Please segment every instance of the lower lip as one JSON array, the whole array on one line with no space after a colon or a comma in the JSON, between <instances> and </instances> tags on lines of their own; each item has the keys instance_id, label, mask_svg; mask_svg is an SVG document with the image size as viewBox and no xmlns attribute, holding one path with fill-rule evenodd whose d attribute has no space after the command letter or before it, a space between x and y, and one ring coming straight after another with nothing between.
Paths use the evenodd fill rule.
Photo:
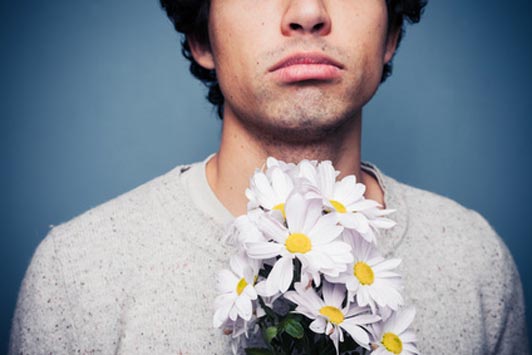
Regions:
<instances>
[{"instance_id":1,"label":"lower lip","mask_svg":"<svg viewBox=\"0 0 532 355\"><path fill-rule=\"evenodd\" d=\"M296 65L292 65L280 68L272 72L274 76L279 82L287 84L310 80L327 81L331 81L337 79L341 76L341 69L335 66L327 64L298 64Z\"/></svg>"}]
</instances>

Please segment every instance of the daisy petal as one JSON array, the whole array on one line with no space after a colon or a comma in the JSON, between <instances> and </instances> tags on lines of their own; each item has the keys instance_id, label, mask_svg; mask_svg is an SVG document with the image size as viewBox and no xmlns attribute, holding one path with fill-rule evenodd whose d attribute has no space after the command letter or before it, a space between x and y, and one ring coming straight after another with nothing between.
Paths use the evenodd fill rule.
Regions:
<instances>
[{"instance_id":1,"label":"daisy petal","mask_svg":"<svg viewBox=\"0 0 532 355\"><path fill-rule=\"evenodd\" d=\"M322 290L323 293L323 297L325 304L340 308L345 297L345 289L344 285L340 284L336 284L324 283Z\"/></svg>"},{"instance_id":2,"label":"daisy petal","mask_svg":"<svg viewBox=\"0 0 532 355\"><path fill-rule=\"evenodd\" d=\"M274 168L271 177L273 190L276 192L278 198L285 200L293 188L293 184L290 178L279 168Z\"/></svg>"},{"instance_id":3,"label":"daisy petal","mask_svg":"<svg viewBox=\"0 0 532 355\"><path fill-rule=\"evenodd\" d=\"M325 331L326 326L327 322L323 317L317 317L309 326L309 328L314 332L318 334L323 334Z\"/></svg>"},{"instance_id":4,"label":"daisy petal","mask_svg":"<svg viewBox=\"0 0 532 355\"><path fill-rule=\"evenodd\" d=\"M297 257L304 265L303 269L308 269L312 272L320 270L323 272L323 269L330 269L334 268L335 264L334 260L327 254L320 252L318 248L314 248L317 249Z\"/></svg>"},{"instance_id":5,"label":"daisy petal","mask_svg":"<svg viewBox=\"0 0 532 355\"><path fill-rule=\"evenodd\" d=\"M371 355L388 355L390 354L384 347L380 346L380 347L372 352Z\"/></svg>"},{"instance_id":6,"label":"daisy petal","mask_svg":"<svg viewBox=\"0 0 532 355\"><path fill-rule=\"evenodd\" d=\"M379 203L373 200L369 199L365 199L356 202L347 206L351 211L358 211L358 212L378 207L381 205Z\"/></svg>"},{"instance_id":7,"label":"daisy petal","mask_svg":"<svg viewBox=\"0 0 532 355\"><path fill-rule=\"evenodd\" d=\"M299 170L299 177L301 177L307 180L311 184L315 186L317 186L316 176L316 168L307 160L303 160L298 164Z\"/></svg>"},{"instance_id":8,"label":"daisy petal","mask_svg":"<svg viewBox=\"0 0 532 355\"><path fill-rule=\"evenodd\" d=\"M270 209L275 204L274 193L269 181L265 174L259 171L254 174L252 178L252 187L254 184L256 188L255 191L259 203L264 207Z\"/></svg>"},{"instance_id":9,"label":"daisy petal","mask_svg":"<svg viewBox=\"0 0 532 355\"><path fill-rule=\"evenodd\" d=\"M229 312L231 308L232 307L225 307L221 308L218 308L215 313L213 319L213 327L218 328L229 318Z\"/></svg>"},{"instance_id":10,"label":"daisy petal","mask_svg":"<svg viewBox=\"0 0 532 355\"><path fill-rule=\"evenodd\" d=\"M270 273L267 280L267 287L269 291L281 291L282 293L286 292L290 285L292 281L293 277L293 262L292 258L286 257L281 257L275 264Z\"/></svg>"},{"instance_id":11,"label":"daisy petal","mask_svg":"<svg viewBox=\"0 0 532 355\"><path fill-rule=\"evenodd\" d=\"M335 183L336 177L336 172L330 161L323 161L318 165L317 170L319 183L319 188L324 196L333 196L333 188Z\"/></svg>"},{"instance_id":12,"label":"daisy petal","mask_svg":"<svg viewBox=\"0 0 532 355\"><path fill-rule=\"evenodd\" d=\"M343 264L353 262L354 259L351 253L351 247L346 243L339 241L335 241L325 245L317 245L315 248L316 252L328 255L336 264Z\"/></svg>"},{"instance_id":13,"label":"daisy petal","mask_svg":"<svg viewBox=\"0 0 532 355\"><path fill-rule=\"evenodd\" d=\"M232 307L235 298L234 294L230 294L226 293L227 294L222 294L216 297L215 302L214 301L216 309L217 308L221 308L228 307L228 308Z\"/></svg>"},{"instance_id":14,"label":"daisy petal","mask_svg":"<svg viewBox=\"0 0 532 355\"><path fill-rule=\"evenodd\" d=\"M416 311L414 307L408 307L403 309L396 314L396 325L392 331L396 334L400 334L408 328L412 322L415 316Z\"/></svg>"},{"instance_id":15,"label":"daisy petal","mask_svg":"<svg viewBox=\"0 0 532 355\"><path fill-rule=\"evenodd\" d=\"M389 270L397 268L401 262L401 259L388 259L375 265L371 268L376 272L384 270Z\"/></svg>"},{"instance_id":16,"label":"daisy petal","mask_svg":"<svg viewBox=\"0 0 532 355\"><path fill-rule=\"evenodd\" d=\"M411 330L405 330L401 336L401 340L405 343L409 342L413 342L412 343L417 341L417 338L415 332Z\"/></svg>"},{"instance_id":17,"label":"daisy petal","mask_svg":"<svg viewBox=\"0 0 532 355\"><path fill-rule=\"evenodd\" d=\"M305 217L307 213L308 205L307 201L299 194L292 194L288 199L285 205L285 208L287 224L291 233L304 232L303 228L305 223Z\"/></svg>"},{"instance_id":18,"label":"daisy petal","mask_svg":"<svg viewBox=\"0 0 532 355\"><path fill-rule=\"evenodd\" d=\"M342 328L346 330L355 341L364 348L369 349L369 341L370 341L368 333L361 328L360 326L350 319L344 321L341 325Z\"/></svg>"},{"instance_id":19,"label":"daisy petal","mask_svg":"<svg viewBox=\"0 0 532 355\"><path fill-rule=\"evenodd\" d=\"M308 204L307 212L305 218L304 224L301 231L305 233L310 235L310 231L314 229L315 225L316 225L320 222L322 214L322 204L321 200L313 199L311 200L306 200Z\"/></svg>"},{"instance_id":20,"label":"daisy petal","mask_svg":"<svg viewBox=\"0 0 532 355\"><path fill-rule=\"evenodd\" d=\"M377 321L381 320L381 317L377 315L369 314L361 314L363 315L356 316L352 318L349 319L351 319L358 324L363 325L364 325L377 322Z\"/></svg>"},{"instance_id":21,"label":"daisy petal","mask_svg":"<svg viewBox=\"0 0 532 355\"><path fill-rule=\"evenodd\" d=\"M225 269L218 272L218 279L217 286L219 291L223 293L225 293L233 291L235 287L239 280L235 275L234 273L228 270Z\"/></svg>"},{"instance_id":22,"label":"daisy petal","mask_svg":"<svg viewBox=\"0 0 532 355\"><path fill-rule=\"evenodd\" d=\"M347 228L354 229L360 233L366 233L369 228L369 223L367 219L363 214L359 213L345 213L340 215L340 223Z\"/></svg>"},{"instance_id":23,"label":"daisy petal","mask_svg":"<svg viewBox=\"0 0 532 355\"><path fill-rule=\"evenodd\" d=\"M246 252L249 257L255 259L266 259L274 257L280 254L283 249L283 245L271 242L253 242L245 244Z\"/></svg>"},{"instance_id":24,"label":"daisy petal","mask_svg":"<svg viewBox=\"0 0 532 355\"><path fill-rule=\"evenodd\" d=\"M252 315L252 302L248 299L250 298L240 296L239 298L238 296L235 302L235 305L238 311L239 316L245 320L250 320Z\"/></svg>"},{"instance_id":25,"label":"daisy petal","mask_svg":"<svg viewBox=\"0 0 532 355\"><path fill-rule=\"evenodd\" d=\"M370 221L370 224L375 227L377 228L384 229L388 229L394 227L396 224L396 222L392 220L387 218L382 217L380 218L374 219Z\"/></svg>"},{"instance_id":26,"label":"daisy petal","mask_svg":"<svg viewBox=\"0 0 532 355\"><path fill-rule=\"evenodd\" d=\"M413 344L409 343L404 343L403 341L403 351L405 351L409 352L413 354L417 354L421 353L419 351Z\"/></svg>"},{"instance_id":27,"label":"daisy petal","mask_svg":"<svg viewBox=\"0 0 532 355\"><path fill-rule=\"evenodd\" d=\"M328 243L337 238L343 231L343 227L337 225L338 217L336 213L330 213L319 218L315 224L308 233L314 244L323 244ZM321 214L321 207L320 212Z\"/></svg>"},{"instance_id":28,"label":"daisy petal","mask_svg":"<svg viewBox=\"0 0 532 355\"><path fill-rule=\"evenodd\" d=\"M328 334L330 334L330 339L332 340L336 350L336 354L339 355L339 339L341 332L341 330L332 327L331 323L327 323L326 332ZM331 334L331 329L335 329L334 330Z\"/></svg>"},{"instance_id":29,"label":"daisy petal","mask_svg":"<svg viewBox=\"0 0 532 355\"><path fill-rule=\"evenodd\" d=\"M243 255L239 254L235 254L237 255L233 255L230 259L230 266L233 271L237 274L240 275L244 275L244 269L249 268L249 264L245 262L247 261L246 260Z\"/></svg>"},{"instance_id":30,"label":"daisy petal","mask_svg":"<svg viewBox=\"0 0 532 355\"><path fill-rule=\"evenodd\" d=\"M287 229L278 221L265 215L263 215L257 222L259 229L269 237L273 239L279 243L284 243L286 238L289 234Z\"/></svg>"},{"instance_id":31,"label":"daisy petal","mask_svg":"<svg viewBox=\"0 0 532 355\"><path fill-rule=\"evenodd\" d=\"M250 284L248 284L245 288L243 292L250 300L253 300L257 299L257 292L255 288Z\"/></svg>"}]
</instances>

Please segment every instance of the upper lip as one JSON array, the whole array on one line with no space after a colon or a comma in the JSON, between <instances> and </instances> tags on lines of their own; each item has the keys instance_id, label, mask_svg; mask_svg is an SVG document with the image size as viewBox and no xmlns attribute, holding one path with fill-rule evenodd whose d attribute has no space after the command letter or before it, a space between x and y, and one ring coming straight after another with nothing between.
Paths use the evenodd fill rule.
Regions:
<instances>
[{"instance_id":1,"label":"upper lip","mask_svg":"<svg viewBox=\"0 0 532 355\"><path fill-rule=\"evenodd\" d=\"M323 64L335 66L339 68L339 69L343 69L343 65L337 61L321 53L297 53L289 55L278 62L269 69L269 72L272 72L281 68L286 67L293 65L304 64Z\"/></svg>"}]
</instances>

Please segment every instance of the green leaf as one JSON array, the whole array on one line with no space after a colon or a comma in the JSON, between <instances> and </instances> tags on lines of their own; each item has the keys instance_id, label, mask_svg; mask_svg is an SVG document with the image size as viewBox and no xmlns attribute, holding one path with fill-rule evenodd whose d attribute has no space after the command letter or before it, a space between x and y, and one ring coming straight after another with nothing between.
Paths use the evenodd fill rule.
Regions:
<instances>
[{"instance_id":1,"label":"green leaf","mask_svg":"<svg viewBox=\"0 0 532 355\"><path fill-rule=\"evenodd\" d=\"M286 317L287 320L294 320L298 322L301 322L303 320L303 316L301 314L293 313L288 313L288 315Z\"/></svg>"},{"instance_id":2,"label":"green leaf","mask_svg":"<svg viewBox=\"0 0 532 355\"><path fill-rule=\"evenodd\" d=\"M278 333L278 328L275 326L270 326L264 330L264 336L265 340L269 343L271 343L272 339L276 337Z\"/></svg>"},{"instance_id":3,"label":"green leaf","mask_svg":"<svg viewBox=\"0 0 532 355\"><path fill-rule=\"evenodd\" d=\"M291 318L293 319L286 319L286 320L283 325L283 330L287 333L294 338L298 339L302 339L304 335L304 329L302 325L300 324L298 320Z\"/></svg>"},{"instance_id":4,"label":"green leaf","mask_svg":"<svg viewBox=\"0 0 532 355\"><path fill-rule=\"evenodd\" d=\"M246 348L245 351L247 355L274 355L269 349L263 348Z\"/></svg>"}]
</instances>

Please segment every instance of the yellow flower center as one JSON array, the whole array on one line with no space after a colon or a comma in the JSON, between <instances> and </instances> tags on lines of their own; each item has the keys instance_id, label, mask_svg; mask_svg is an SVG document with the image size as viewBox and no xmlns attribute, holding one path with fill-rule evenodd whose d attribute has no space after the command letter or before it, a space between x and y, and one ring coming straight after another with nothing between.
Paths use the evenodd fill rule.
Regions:
<instances>
[{"instance_id":1,"label":"yellow flower center","mask_svg":"<svg viewBox=\"0 0 532 355\"><path fill-rule=\"evenodd\" d=\"M369 285L373 284L374 280L374 273L371 267L367 264L363 262L359 261L353 266L354 275L359 281L362 285Z\"/></svg>"},{"instance_id":2,"label":"yellow flower center","mask_svg":"<svg viewBox=\"0 0 532 355\"><path fill-rule=\"evenodd\" d=\"M281 212L284 219L285 218L286 220L285 205L284 203L280 203L273 207L272 210L276 210Z\"/></svg>"},{"instance_id":3,"label":"yellow flower center","mask_svg":"<svg viewBox=\"0 0 532 355\"><path fill-rule=\"evenodd\" d=\"M320 314L326 317L329 321L335 325L337 325L341 324L344 320L344 316L340 309L337 308L332 306L325 306L320 309Z\"/></svg>"},{"instance_id":4,"label":"yellow flower center","mask_svg":"<svg viewBox=\"0 0 532 355\"><path fill-rule=\"evenodd\" d=\"M342 213L346 213L347 211L346 207L340 202L339 202L335 200L329 200L332 205L337 212Z\"/></svg>"},{"instance_id":5,"label":"yellow flower center","mask_svg":"<svg viewBox=\"0 0 532 355\"><path fill-rule=\"evenodd\" d=\"M399 354L401 353L403 348L401 339L395 334L389 332L384 334L382 339L382 343L386 349L394 354Z\"/></svg>"},{"instance_id":6,"label":"yellow flower center","mask_svg":"<svg viewBox=\"0 0 532 355\"><path fill-rule=\"evenodd\" d=\"M290 234L286 240L285 245L288 251L292 253L299 253L304 254L311 250L312 246L311 240L304 234L300 233L294 233Z\"/></svg>"},{"instance_id":7,"label":"yellow flower center","mask_svg":"<svg viewBox=\"0 0 532 355\"><path fill-rule=\"evenodd\" d=\"M241 294L247 286L248 284L245 278L241 278L237 285L236 289L237 295L241 295Z\"/></svg>"}]
</instances>

